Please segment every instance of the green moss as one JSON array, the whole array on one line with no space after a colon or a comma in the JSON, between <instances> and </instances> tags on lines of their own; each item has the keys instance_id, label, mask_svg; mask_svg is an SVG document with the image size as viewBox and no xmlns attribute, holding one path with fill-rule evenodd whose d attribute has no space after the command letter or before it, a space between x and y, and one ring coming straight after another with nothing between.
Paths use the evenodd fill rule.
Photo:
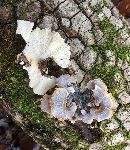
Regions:
<instances>
[{"instance_id":1,"label":"green moss","mask_svg":"<svg viewBox=\"0 0 130 150\"><path fill-rule=\"evenodd\" d=\"M119 58L124 62L128 62L129 65L130 63L130 47L125 45L121 44L119 48L118 46L117 53L117 58Z\"/></svg>"},{"instance_id":2,"label":"green moss","mask_svg":"<svg viewBox=\"0 0 130 150\"><path fill-rule=\"evenodd\" d=\"M75 138L75 134L78 134L79 131L77 130L75 130L71 128L68 126L64 127L63 126L62 130L65 134L62 136L66 137L64 138L69 140L63 142L65 142L70 143L71 141L72 145L71 148L73 149L77 147L76 144L77 146L79 142L81 137L80 136L76 136ZM66 131L67 131L67 132L66 133ZM73 141L73 142L72 143L72 141Z\"/></svg>"},{"instance_id":3,"label":"green moss","mask_svg":"<svg viewBox=\"0 0 130 150\"><path fill-rule=\"evenodd\" d=\"M118 29L117 31L114 25L113 25L107 17L106 17L101 21L99 23L99 28L102 32L103 33L103 37L102 40L92 46L93 50L97 52L98 58L100 58L102 62L98 65L96 65L90 70L90 74L92 77L93 78L100 78L105 82L108 87L110 93L111 93L116 97L121 91L126 89L127 85L127 81L125 79L122 71L121 68L118 68L117 65L118 60L120 59L124 62L130 62L130 53L129 46L125 46L127 45L121 43L119 39L120 39L120 32ZM115 57L115 66L107 66L107 65L110 61L110 57L109 59L106 55L106 50L108 50L112 52L112 53ZM118 81L115 81L114 77L115 75L119 77Z\"/></svg>"},{"instance_id":4,"label":"green moss","mask_svg":"<svg viewBox=\"0 0 130 150\"><path fill-rule=\"evenodd\" d=\"M92 7L91 5L91 1L90 4L91 8L93 11L94 12L98 14L100 13L103 7L108 7L108 5L106 1L104 0L100 1L102 2L97 2L97 4Z\"/></svg>"},{"instance_id":5,"label":"green moss","mask_svg":"<svg viewBox=\"0 0 130 150\"><path fill-rule=\"evenodd\" d=\"M113 94L113 96L117 96L117 94L118 94L123 90L126 88L127 83L122 74L122 73L118 67L114 66L107 66L107 67L103 64L101 65L96 65L92 68L91 69L89 72L93 79L94 78L100 78L104 81L108 88L109 92ZM115 81L115 77L113 76L118 75L119 79L118 81Z\"/></svg>"},{"instance_id":6,"label":"green moss","mask_svg":"<svg viewBox=\"0 0 130 150\"><path fill-rule=\"evenodd\" d=\"M109 61L109 59L106 55L106 50L108 50L112 51L112 52L115 56L117 48L117 43L115 41L116 38L118 38L119 34L118 30L117 32L114 26L112 25L108 19L109 18L105 18L100 22L99 26L100 30L103 34L103 36L101 40L97 43L96 43L93 45L92 46L93 50L96 51L104 63Z\"/></svg>"},{"instance_id":7,"label":"green moss","mask_svg":"<svg viewBox=\"0 0 130 150\"><path fill-rule=\"evenodd\" d=\"M116 39L117 40L119 36L119 31L117 31L113 24L112 25L107 17L106 17L101 21L100 22L99 27L103 34L103 38L102 38L101 42L98 43L98 44L100 47L102 51L109 50L113 51L114 52L116 51L117 43Z\"/></svg>"},{"instance_id":8,"label":"green moss","mask_svg":"<svg viewBox=\"0 0 130 150\"><path fill-rule=\"evenodd\" d=\"M107 150L123 150L123 148L127 145L125 144L121 144L114 146L110 146L105 149Z\"/></svg>"},{"instance_id":9,"label":"green moss","mask_svg":"<svg viewBox=\"0 0 130 150\"><path fill-rule=\"evenodd\" d=\"M101 12L103 5L102 3L100 3L96 4L96 5L92 7L93 12L99 13L100 12Z\"/></svg>"},{"instance_id":10,"label":"green moss","mask_svg":"<svg viewBox=\"0 0 130 150\"><path fill-rule=\"evenodd\" d=\"M130 65L130 46L126 45L120 40L121 34L121 32L120 32L126 25L124 22L124 27L122 29L118 30L116 28L110 21L109 18L105 17L104 18L104 19L98 23L99 30L103 33L103 37L102 38L99 42L94 44L95 45L92 45L93 50L97 52L100 56L104 62L105 62L109 61L105 55L105 51L107 50L111 50L116 57L116 59L120 59L124 62L126 62L127 61ZM101 5L97 4L95 7L101 12ZM98 14L97 11L96 13Z\"/></svg>"},{"instance_id":11,"label":"green moss","mask_svg":"<svg viewBox=\"0 0 130 150\"><path fill-rule=\"evenodd\" d=\"M120 30L116 30L116 28L114 26L106 16L102 21L101 21L99 26L101 31L103 32L104 36L103 38L102 49L106 50L110 50L114 52L116 57L117 58L119 59L120 58L123 62L128 61L130 64L130 46L126 45L119 40L119 39L121 35Z\"/></svg>"},{"instance_id":12,"label":"green moss","mask_svg":"<svg viewBox=\"0 0 130 150\"><path fill-rule=\"evenodd\" d=\"M119 29L118 31L115 27L106 16L102 21L100 21L99 27L101 31L102 31L104 36L103 37L103 42L104 46L109 47L107 48L112 49L114 45L115 46L117 44L115 40L116 39L118 39L119 35Z\"/></svg>"},{"instance_id":13,"label":"green moss","mask_svg":"<svg viewBox=\"0 0 130 150\"><path fill-rule=\"evenodd\" d=\"M128 134L128 140L130 140L130 134Z\"/></svg>"},{"instance_id":14,"label":"green moss","mask_svg":"<svg viewBox=\"0 0 130 150\"><path fill-rule=\"evenodd\" d=\"M55 135L55 134L59 134L64 143L66 143L69 147L74 149L77 148L78 148L78 142L83 140L81 138L78 130L74 127L70 125L64 127L60 127L59 125L59 121L56 120L58 119L53 118L49 118L47 114L39 110L38 105L36 99L36 94L35 96L31 88L29 88L27 83L25 81L26 73L23 69L18 66L19 67L15 66L11 68L8 68L4 81L1 84L2 87L7 90L7 95L9 99L9 102L14 110L25 116L25 120L23 120L28 122L28 124L31 124L31 128L29 130L33 131L39 135L41 135L42 139L43 139L42 143L47 143L49 144Z\"/></svg>"},{"instance_id":15,"label":"green moss","mask_svg":"<svg viewBox=\"0 0 130 150\"><path fill-rule=\"evenodd\" d=\"M3 3L6 4L11 4L16 1L14 0L3 0Z\"/></svg>"}]
</instances>

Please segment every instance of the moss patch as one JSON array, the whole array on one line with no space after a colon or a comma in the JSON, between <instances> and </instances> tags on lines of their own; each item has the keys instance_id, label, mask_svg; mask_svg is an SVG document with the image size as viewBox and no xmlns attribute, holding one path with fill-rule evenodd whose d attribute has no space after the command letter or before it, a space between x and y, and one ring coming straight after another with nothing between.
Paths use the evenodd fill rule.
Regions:
<instances>
[{"instance_id":1,"label":"moss patch","mask_svg":"<svg viewBox=\"0 0 130 150\"><path fill-rule=\"evenodd\" d=\"M82 142L82 138L80 138L80 134L78 130L72 126L70 125L61 128L57 119L51 118L49 118L47 114L40 111L36 100L37 96L35 95L34 94L32 90L28 85L27 81L28 77L26 71L24 71L20 65L16 65L15 62L18 53L21 52L25 45L25 43L20 37L15 35L16 26L16 22L15 21L11 23L4 26L0 30L1 39L0 44L1 42L0 53L1 53L0 58L1 72L1 76L2 82L1 80L0 85L5 92L6 98L11 107L14 112L19 112L22 116L23 114L23 121L26 129L27 129L35 134L40 137L38 141L46 145L52 149L60 147L61 148L60 144L51 144L54 139L55 135L58 134L60 135L60 139L64 139L63 140L67 146L68 147L78 148L78 140Z\"/></svg>"},{"instance_id":2,"label":"moss patch","mask_svg":"<svg viewBox=\"0 0 130 150\"><path fill-rule=\"evenodd\" d=\"M117 30L114 25L110 22L109 18L105 17L104 18L102 21L99 21L99 25L98 26L100 30L103 34L103 36L101 40L93 45L92 46L93 50L98 53L97 54L98 58L101 58L101 62L100 64L96 64L94 67L93 66L89 72L93 79L94 78L101 78L106 84L108 86L109 92L113 94L113 96L117 97L117 96L121 91L126 90L127 86L127 82L125 79L122 71L121 68L117 67L117 64L120 58L124 63L127 62L129 63L130 61L130 47L124 44L119 40L121 36L120 34L120 30ZM112 53L115 57L115 63L112 67L112 65L106 65L110 62L110 58L106 56L106 51L108 50L112 52ZM115 76L118 76L118 81L115 80ZM101 9L99 5L95 6L100 9Z\"/></svg>"},{"instance_id":3,"label":"moss patch","mask_svg":"<svg viewBox=\"0 0 130 150\"><path fill-rule=\"evenodd\" d=\"M104 81L108 88L109 92L113 94L113 96L115 96L116 98L117 94L118 94L123 90L126 88L127 84L127 83L122 74L122 73L118 67L114 66L105 67L104 65L96 65L89 71L91 72L89 72L93 79L94 78L100 78ZM119 81L115 81L115 76L116 74L119 75Z\"/></svg>"},{"instance_id":4,"label":"moss patch","mask_svg":"<svg viewBox=\"0 0 130 150\"><path fill-rule=\"evenodd\" d=\"M13 109L21 114L26 118L24 121L27 121L29 126L31 126L32 127L28 129L35 132L39 135L41 135L42 139L43 139L42 143L46 143L47 144L51 143L54 138L56 134L59 134L64 143L66 143L67 146L71 148L77 148L79 140L80 141L82 141L82 138L80 137L79 130L78 130L70 125L64 127L60 127L59 125L59 121L56 120L58 119L50 118L48 117L46 113L40 111L36 100L36 94L35 96L31 88L29 88L27 83L25 81L26 73L23 69L18 66L15 66L11 68L8 68L6 75L2 83L1 84L2 87L7 90L6 95L9 99L9 101Z\"/></svg>"},{"instance_id":5,"label":"moss patch","mask_svg":"<svg viewBox=\"0 0 130 150\"><path fill-rule=\"evenodd\" d=\"M123 150L123 148L127 145L125 144L119 144L119 145L107 147L106 150Z\"/></svg>"}]
</instances>

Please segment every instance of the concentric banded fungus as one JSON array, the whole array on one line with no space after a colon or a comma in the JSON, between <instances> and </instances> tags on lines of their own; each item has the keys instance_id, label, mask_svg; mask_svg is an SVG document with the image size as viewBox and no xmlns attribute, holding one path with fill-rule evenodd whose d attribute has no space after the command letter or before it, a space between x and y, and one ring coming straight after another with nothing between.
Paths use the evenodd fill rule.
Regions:
<instances>
[{"instance_id":1,"label":"concentric banded fungus","mask_svg":"<svg viewBox=\"0 0 130 150\"><path fill-rule=\"evenodd\" d=\"M67 98L69 94L69 92L64 88L57 88L53 94L51 98L51 104L52 102L51 112L52 116L53 116L61 120L68 120L72 119L72 118L74 115L77 108L76 104L73 101L70 105Z\"/></svg>"},{"instance_id":2,"label":"concentric banded fungus","mask_svg":"<svg viewBox=\"0 0 130 150\"><path fill-rule=\"evenodd\" d=\"M27 21L18 20L18 25L16 33L19 34L21 34L27 44L25 48L21 54L19 54L17 59L22 61L21 64L25 64L26 65L22 68L26 70L27 70L29 77L30 81L29 86L34 89L33 90L35 94L44 95L47 91L55 86L55 78L56 77L47 75L48 69L46 65L46 59L48 58L52 58L57 64L63 68L67 68L69 66L70 62L70 47L65 43L64 42L64 38L63 40L58 32L51 31L50 29L43 29L37 28L33 30L32 30L34 23ZM44 61L45 62L43 66L41 66L41 63L39 63ZM26 62L25 59L21 59L22 57L26 58ZM28 34L27 35L27 36L24 35Z\"/></svg>"},{"instance_id":3,"label":"concentric banded fungus","mask_svg":"<svg viewBox=\"0 0 130 150\"><path fill-rule=\"evenodd\" d=\"M93 91L94 102L93 105L94 103L94 108L91 109L91 113L93 114L93 119L97 120L99 122L105 119L108 119L112 117L112 114L114 107L115 104L114 99L111 94L106 91L108 91L107 87L103 82L101 79L96 79L91 81L87 84L87 88L88 88Z\"/></svg>"},{"instance_id":4,"label":"concentric banded fungus","mask_svg":"<svg viewBox=\"0 0 130 150\"><path fill-rule=\"evenodd\" d=\"M56 85L60 88L55 88L55 90L53 94L51 95L44 95L42 99L41 100L41 109L46 112L62 121L65 120L72 120L72 118L74 115L77 108L76 103L71 101L69 98L69 96L70 94L75 92L74 85L76 82L75 78L74 78L69 75L63 75L56 79Z\"/></svg>"},{"instance_id":5,"label":"concentric banded fungus","mask_svg":"<svg viewBox=\"0 0 130 150\"><path fill-rule=\"evenodd\" d=\"M80 120L84 122L85 123L90 124L94 121L92 120L96 120L99 122L103 120L111 118L113 113L114 105L114 100L112 96L107 92L107 88L105 84L103 83L101 79L99 79L91 80L87 85L86 89L82 92L76 83L72 83L75 81L72 76L64 75L59 78L59 81L57 78L58 83L56 83L56 84L61 87L55 89L54 93L50 96L49 101L50 111L50 115L55 117L62 121L64 120L68 120L72 122L73 123ZM43 106L41 106L43 110L47 112ZM41 101L46 98L44 96ZM47 100L45 100L44 105L46 101ZM47 106L48 108L48 103Z\"/></svg>"}]
</instances>

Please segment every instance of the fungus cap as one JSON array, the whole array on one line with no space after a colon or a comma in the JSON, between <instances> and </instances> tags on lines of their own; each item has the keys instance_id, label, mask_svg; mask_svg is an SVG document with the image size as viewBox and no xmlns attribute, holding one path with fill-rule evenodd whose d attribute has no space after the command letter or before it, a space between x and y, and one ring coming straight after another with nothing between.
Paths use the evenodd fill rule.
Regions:
<instances>
[{"instance_id":1,"label":"fungus cap","mask_svg":"<svg viewBox=\"0 0 130 150\"><path fill-rule=\"evenodd\" d=\"M113 96L109 93L108 92L107 86L105 84L101 79L95 79L90 81L89 81L87 85L87 88L91 89L93 92L93 96L95 100L93 101L97 102L95 104L95 108L91 109L91 114L93 114L93 119L97 120L99 122L103 120L111 118L112 116L115 105L115 102ZM96 107L97 106L99 107Z\"/></svg>"},{"instance_id":2,"label":"fungus cap","mask_svg":"<svg viewBox=\"0 0 130 150\"><path fill-rule=\"evenodd\" d=\"M17 59L21 60L21 55L24 56L25 59L22 60L21 65L28 63L28 65L26 65L22 68L26 70L27 70L29 77L30 80L29 85L32 89L33 88L34 93L40 95L44 95L49 89L53 88L56 84L56 79L54 76L44 75L42 73L39 67L39 61L44 60L45 60L48 58L52 58L57 64L63 68L67 68L69 66L70 62L70 46L65 43L63 37L62 39L60 35L58 32L52 31L49 29L48 28L44 29L41 30L41 29L37 27L36 29L32 30L34 23L28 21L18 20L18 25L16 33L19 34L21 34L25 40L27 44L26 44L25 48L21 54L18 54ZM27 36L24 35L28 34L27 35Z\"/></svg>"},{"instance_id":3,"label":"fungus cap","mask_svg":"<svg viewBox=\"0 0 130 150\"><path fill-rule=\"evenodd\" d=\"M51 113L52 115L60 120L67 120L67 119L71 120L74 115L77 108L76 104L73 101L69 107L67 104L67 98L69 94L67 90L64 88L57 88L53 94L51 98Z\"/></svg>"},{"instance_id":4,"label":"fungus cap","mask_svg":"<svg viewBox=\"0 0 130 150\"><path fill-rule=\"evenodd\" d=\"M26 42L27 43L30 36L30 34L34 25L34 23L29 21L19 20L17 22L17 27L16 34L21 34L23 38Z\"/></svg>"}]
</instances>

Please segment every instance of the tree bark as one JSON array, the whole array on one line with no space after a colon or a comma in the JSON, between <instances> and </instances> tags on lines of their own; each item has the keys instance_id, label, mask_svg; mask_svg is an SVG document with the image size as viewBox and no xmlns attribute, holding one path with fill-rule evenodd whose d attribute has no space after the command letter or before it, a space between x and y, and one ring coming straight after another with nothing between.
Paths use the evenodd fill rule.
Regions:
<instances>
[{"instance_id":1,"label":"tree bark","mask_svg":"<svg viewBox=\"0 0 130 150\"><path fill-rule=\"evenodd\" d=\"M77 74L78 81L83 88L90 79L101 78L107 85L110 93L114 96L119 104L118 96L121 91L129 91L128 84L129 86L129 80L128 76L124 74L123 64L128 66L130 62L129 47L129 29L126 21L119 14L117 10L109 0L39 0L31 1L27 0L19 1L10 1L4 0L0 2L1 12L0 18L1 22L0 24L1 46L1 53L0 57L1 65L1 100L4 105L17 123L19 125L30 134L36 141L42 145L43 149L69 149L73 150L84 149L84 150L88 149L90 143L97 139L103 142L104 149L106 149L110 146L100 137L99 130L103 123L95 123L89 126L81 123L73 124L66 122L65 125L54 118L50 118L46 113L40 111L39 97L35 95L29 87L27 81L28 77L25 71L17 64L15 62L17 54L23 50L25 43L21 36L16 35L17 19L34 21L35 27L46 28L50 28L60 33L60 34L70 46L71 52L71 60L74 65L70 70L73 68ZM118 81L114 78L117 74L119 75ZM105 133L104 129L102 135L103 137ZM106 134L108 139L110 134ZM114 117L116 117L117 111Z\"/></svg>"}]
</instances>

